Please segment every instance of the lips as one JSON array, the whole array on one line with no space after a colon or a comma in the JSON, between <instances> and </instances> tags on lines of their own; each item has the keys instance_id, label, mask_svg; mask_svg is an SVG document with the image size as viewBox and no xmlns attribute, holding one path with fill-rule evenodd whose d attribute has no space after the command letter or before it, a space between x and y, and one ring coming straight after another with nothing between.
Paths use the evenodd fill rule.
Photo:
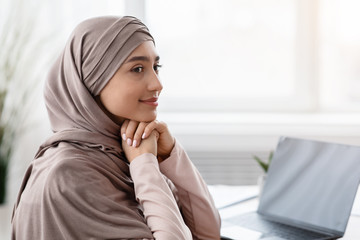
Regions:
<instances>
[{"instance_id":1,"label":"lips","mask_svg":"<svg viewBox=\"0 0 360 240\"><path fill-rule=\"evenodd\" d=\"M140 102L151 106L156 106L154 107L158 106L158 98L154 97L151 98L143 100L139 100Z\"/></svg>"}]
</instances>

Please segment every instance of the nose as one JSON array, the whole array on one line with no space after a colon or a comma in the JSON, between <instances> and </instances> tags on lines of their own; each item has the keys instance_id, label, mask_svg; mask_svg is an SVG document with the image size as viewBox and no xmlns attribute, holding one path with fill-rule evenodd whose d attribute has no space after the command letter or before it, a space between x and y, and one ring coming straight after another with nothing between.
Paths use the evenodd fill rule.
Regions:
<instances>
[{"instance_id":1,"label":"nose","mask_svg":"<svg viewBox=\"0 0 360 240\"><path fill-rule=\"evenodd\" d=\"M161 82L158 74L154 71L151 74L151 76L148 87L149 91L156 91L161 92L161 91L163 88L163 86Z\"/></svg>"}]
</instances>

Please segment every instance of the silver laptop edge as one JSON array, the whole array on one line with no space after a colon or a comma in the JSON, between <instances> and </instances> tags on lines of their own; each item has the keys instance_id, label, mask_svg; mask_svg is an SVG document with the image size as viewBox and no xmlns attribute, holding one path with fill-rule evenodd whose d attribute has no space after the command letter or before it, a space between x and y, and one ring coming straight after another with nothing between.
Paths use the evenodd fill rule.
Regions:
<instances>
[{"instance_id":1,"label":"silver laptop edge","mask_svg":"<svg viewBox=\"0 0 360 240\"><path fill-rule=\"evenodd\" d=\"M258 213L270 220L277 222L318 232L325 233L332 236L343 236L350 216L352 207L360 180L360 147L341 144L302 139L286 137L281 137L271 163L261 197L258 209ZM286 158L292 157L291 164L294 166L287 166ZM314 202L315 208L312 212L305 213L310 208ZM289 207L290 203L297 204L299 209ZM280 194L289 200L279 199L276 194ZM322 209L322 203L328 204L328 209ZM295 195L293 188L298 189ZM301 206L307 204L308 208ZM339 196L340 193L347 196ZM347 204L342 207L342 203ZM317 201L321 202L316 205ZM347 190L343 190L344 186Z\"/></svg>"}]
</instances>

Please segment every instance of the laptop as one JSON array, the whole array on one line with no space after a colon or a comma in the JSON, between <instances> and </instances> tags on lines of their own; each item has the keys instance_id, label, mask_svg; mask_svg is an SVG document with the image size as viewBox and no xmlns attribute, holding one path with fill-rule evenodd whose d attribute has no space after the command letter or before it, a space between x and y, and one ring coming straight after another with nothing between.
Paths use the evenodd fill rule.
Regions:
<instances>
[{"instance_id":1,"label":"laptop","mask_svg":"<svg viewBox=\"0 0 360 240\"><path fill-rule=\"evenodd\" d=\"M224 225L239 226L262 233L259 239L336 239L343 236L350 216L352 207L360 181L360 146L355 146L317 141L285 137L281 137L279 141L269 168L266 181L261 194L257 211L240 215L223 220Z\"/></svg>"}]
</instances>

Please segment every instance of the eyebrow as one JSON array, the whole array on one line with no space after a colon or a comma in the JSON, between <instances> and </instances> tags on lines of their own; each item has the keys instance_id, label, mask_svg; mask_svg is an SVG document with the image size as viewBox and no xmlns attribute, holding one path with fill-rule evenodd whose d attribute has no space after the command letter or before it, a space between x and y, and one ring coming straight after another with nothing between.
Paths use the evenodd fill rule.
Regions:
<instances>
[{"instance_id":1,"label":"eyebrow","mask_svg":"<svg viewBox=\"0 0 360 240\"><path fill-rule=\"evenodd\" d=\"M145 56L135 56L131 58L126 61L126 63L137 61L150 61L149 57ZM156 56L155 59L155 61L159 61L160 60L160 56Z\"/></svg>"}]
</instances>

